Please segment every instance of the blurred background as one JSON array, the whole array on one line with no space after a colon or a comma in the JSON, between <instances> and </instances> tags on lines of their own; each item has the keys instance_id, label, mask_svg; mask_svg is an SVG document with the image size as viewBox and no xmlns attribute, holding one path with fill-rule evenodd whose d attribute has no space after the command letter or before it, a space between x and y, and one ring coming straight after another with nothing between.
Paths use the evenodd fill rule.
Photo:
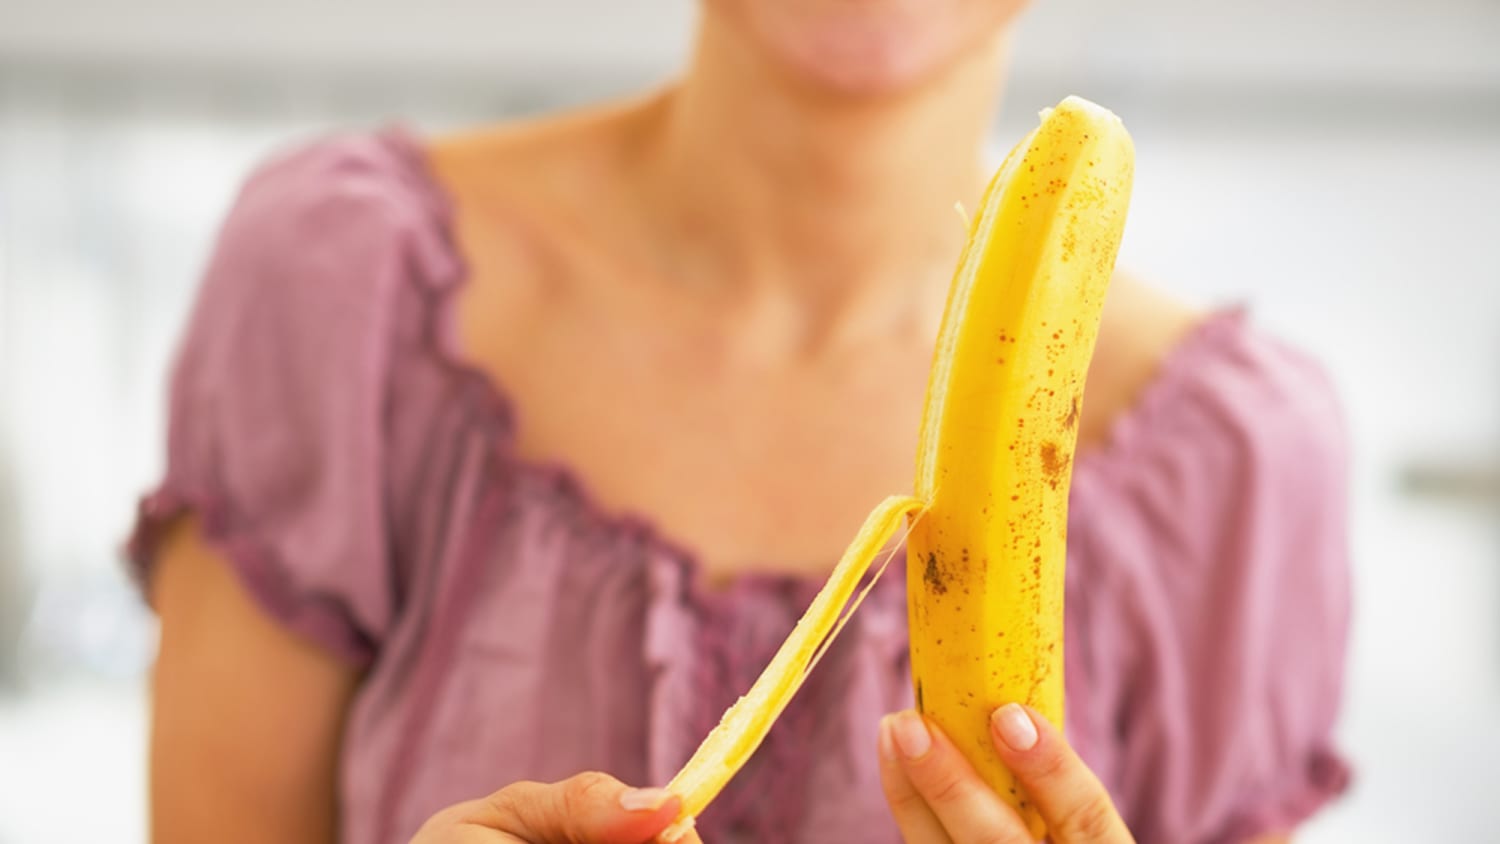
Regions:
<instances>
[{"instance_id":1,"label":"blurred background","mask_svg":"<svg viewBox=\"0 0 1500 844\"><path fill-rule=\"evenodd\" d=\"M1021 25L1012 86L996 131L996 147L1008 147L1043 107L1072 92L1103 102L1127 119L1139 148L1136 198L1121 264L1201 303L1247 302L1260 320L1318 354L1335 375L1348 412L1354 458L1355 625L1341 739L1359 771L1351 794L1306 829L1302 842L1500 841L1500 812L1500 448L1500 1L1484 0L1266 0L1234 4L1170 0L1037 0ZM276 147L326 131L399 120L425 131L546 110L661 83L681 62L694 16L691 0L431 0L427 1L0 0L0 842L144 841L146 697L154 625L123 573L118 550L137 496L162 467L165 373L214 229L245 170Z\"/></svg>"}]
</instances>

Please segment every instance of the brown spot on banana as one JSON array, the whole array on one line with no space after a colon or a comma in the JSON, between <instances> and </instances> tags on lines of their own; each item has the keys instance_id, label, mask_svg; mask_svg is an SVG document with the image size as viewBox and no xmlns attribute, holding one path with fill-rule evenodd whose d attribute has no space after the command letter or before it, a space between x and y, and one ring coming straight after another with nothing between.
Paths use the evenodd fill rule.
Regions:
<instances>
[{"instance_id":1,"label":"brown spot on banana","mask_svg":"<svg viewBox=\"0 0 1500 844\"><path fill-rule=\"evenodd\" d=\"M946 579L938 563L935 553L928 553L923 576L923 580L930 591L936 594L946 594L948 590Z\"/></svg>"},{"instance_id":2,"label":"brown spot on banana","mask_svg":"<svg viewBox=\"0 0 1500 844\"><path fill-rule=\"evenodd\" d=\"M1056 489L1070 467L1071 455L1059 447L1055 442L1047 441L1042 444L1040 451L1043 475L1052 488Z\"/></svg>"}]
</instances>

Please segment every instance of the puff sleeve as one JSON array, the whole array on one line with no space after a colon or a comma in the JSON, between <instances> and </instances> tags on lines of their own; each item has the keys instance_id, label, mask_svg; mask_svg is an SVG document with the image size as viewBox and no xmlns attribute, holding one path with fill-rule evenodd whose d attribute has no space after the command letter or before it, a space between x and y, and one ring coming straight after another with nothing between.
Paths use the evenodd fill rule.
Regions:
<instances>
[{"instance_id":1,"label":"puff sleeve","mask_svg":"<svg viewBox=\"0 0 1500 844\"><path fill-rule=\"evenodd\" d=\"M222 227L180 347L170 389L167 471L157 489L143 500L128 550L136 575L149 583L158 538L171 519L188 510L199 515L207 539L223 553L254 600L277 622L350 663L361 666L373 657L398 608L401 593L388 541L385 420L396 289L409 264L411 210L390 147L372 135L320 142L274 159L249 178Z\"/></svg>"},{"instance_id":2,"label":"puff sleeve","mask_svg":"<svg viewBox=\"0 0 1500 844\"><path fill-rule=\"evenodd\" d=\"M1114 590L1110 624L1084 625L1082 652L1115 655L1099 665L1087 716L1114 733L1103 743L1115 748L1102 765L1127 821L1141 842L1229 844L1292 828L1347 786L1348 769L1333 748L1332 734L1341 694L1349 613L1345 438L1339 409L1320 370L1306 358L1232 318L1206 328L1211 353L1178 360L1162 382L1174 386L1146 398L1147 406L1120 431L1109 458L1087 469L1098 474L1080 508L1092 515L1074 526L1085 556L1107 570L1099 580Z\"/></svg>"}]
</instances>

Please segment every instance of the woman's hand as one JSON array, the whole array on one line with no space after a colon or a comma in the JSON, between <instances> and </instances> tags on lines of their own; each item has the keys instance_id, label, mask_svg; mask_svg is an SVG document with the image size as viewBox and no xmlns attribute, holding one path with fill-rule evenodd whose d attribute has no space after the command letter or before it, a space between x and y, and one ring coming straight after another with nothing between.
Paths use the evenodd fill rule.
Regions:
<instances>
[{"instance_id":1,"label":"woman's hand","mask_svg":"<svg viewBox=\"0 0 1500 844\"><path fill-rule=\"evenodd\" d=\"M880 726L881 775L886 797L906 842L913 844L1028 844L1033 840L1019 816L987 787L943 732L912 710L885 717ZM1132 844L1132 837L1114 807L1106 790L1047 720L1021 705L1011 704L994 711L991 720L991 738L1003 761L1014 773L1046 821L1052 844Z\"/></svg>"},{"instance_id":2,"label":"woman's hand","mask_svg":"<svg viewBox=\"0 0 1500 844\"><path fill-rule=\"evenodd\" d=\"M584 773L553 784L519 782L506 787L486 797L449 807L428 820L410 844L647 844L675 820L681 805L678 798L662 788L634 789L603 773ZM703 844L691 830L679 840L680 844Z\"/></svg>"}]
</instances>

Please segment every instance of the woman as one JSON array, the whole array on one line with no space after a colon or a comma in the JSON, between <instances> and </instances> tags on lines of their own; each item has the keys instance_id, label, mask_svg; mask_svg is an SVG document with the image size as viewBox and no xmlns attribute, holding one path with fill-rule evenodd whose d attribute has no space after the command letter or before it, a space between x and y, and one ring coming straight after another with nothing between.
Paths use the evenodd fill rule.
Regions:
<instances>
[{"instance_id":1,"label":"woman","mask_svg":"<svg viewBox=\"0 0 1500 844\"><path fill-rule=\"evenodd\" d=\"M946 0L936 3L705 0L691 65L667 92L563 117L423 142L395 132L326 141L276 159L252 177L224 227L174 377L168 476L144 505L133 553L162 622L152 738L153 822L157 841L406 841L436 812L501 788L509 804L543 812L555 791L507 784L602 771L638 786L663 784L778 645L869 506L887 492L909 488L920 403L949 274L962 239L952 202L975 206L987 172L980 147L992 118L1016 0ZM1141 841L1243 841L1283 834L1344 786L1344 768L1328 744L1340 688L1346 614L1342 431L1319 370L1233 313L1198 314L1122 277L1108 303L1080 430L1067 601L1069 736ZM909 705L901 582L886 578L747 768L700 821L705 841L883 842L899 837L882 799L876 737L880 715Z\"/></svg>"}]
</instances>

